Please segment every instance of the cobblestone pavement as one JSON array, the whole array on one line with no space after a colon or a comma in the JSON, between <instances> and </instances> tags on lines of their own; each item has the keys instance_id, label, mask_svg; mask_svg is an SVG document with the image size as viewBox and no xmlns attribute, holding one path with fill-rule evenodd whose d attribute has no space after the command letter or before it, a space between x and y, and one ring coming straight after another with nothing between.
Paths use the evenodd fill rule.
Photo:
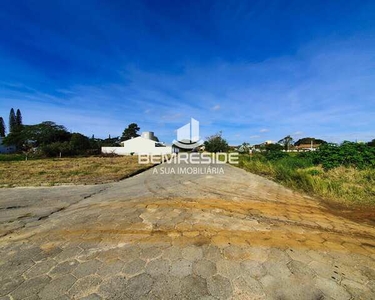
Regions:
<instances>
[{"instance_id":1,"label":"cobblestone pavement","mask_svg":"<svg viewBox=\"0 0 375 300\"><path fill-rule=\"evenodd\" d=\"M369 223L358 223L337 215L314 199L289 190L271 181L227 165L222 165L224 174L200 174L194 175L160 174L161 166L120 182L103 185L0 189L0 299L375 299L375 227Z\"/></svg>"}]
</instances>

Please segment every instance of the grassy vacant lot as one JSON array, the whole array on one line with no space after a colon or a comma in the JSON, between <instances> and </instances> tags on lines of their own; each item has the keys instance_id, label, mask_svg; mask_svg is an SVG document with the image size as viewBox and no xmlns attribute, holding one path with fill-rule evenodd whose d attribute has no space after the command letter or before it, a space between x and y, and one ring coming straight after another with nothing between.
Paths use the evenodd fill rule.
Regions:
<instances>
[{"instance_id":1,"label":"grassy vacant lot","mask_svg":"<svg viewBox=\"0 0 375 300\"><path fill-rule=\"evenodd\" d=\"M268 159L266 155L256 154L252 156L246 155L241 155L240 162L238 166L253 173L271 178L293 189L300 190L327 200L338 202L347 206L354 206L375 205L375 168L371 167L358 168L356 167L343 165L327 169L320 164L315 164L307 157L293 153L288 155Z\"/></svg>"},{"instance_id":2,"label":"grassy vacant lot","mask_svg":"<svg viewBox=\"0 0 375 300\"><path fill-rule=\"evenodd\" d=\"M24 161L19 160L17 156L13 156L13 160L9 160L10 156L1 155L0 160L0 187L29 186L51 185L62 184L94 184L114 181L122 179L134 173L150 166L151 165L139 165L137 156L105 157L85 157L52 159L39 159Z\"/></svg>"}]
</instances>

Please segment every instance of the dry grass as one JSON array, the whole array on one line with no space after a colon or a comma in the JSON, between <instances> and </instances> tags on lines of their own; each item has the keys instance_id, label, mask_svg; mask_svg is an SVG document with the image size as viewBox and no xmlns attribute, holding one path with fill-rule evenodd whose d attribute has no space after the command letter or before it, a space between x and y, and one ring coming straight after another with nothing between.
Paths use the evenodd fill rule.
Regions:
<instances>
[{"instance_id":1,"label":"dry grass","mask_svg":"<svg viewBox=\"0 0 375 300\"><path fill-rule=\"evenodd\" d=\"M293 157L283 161L284 160L275 161L263 161L256 159L242 162L239 166L244 169L253 173L273 179L291 188L304 191L328 201L338 202L347 206L375 206L375 170L371 168L362 170L348 167L339 167L325 171L321 166L297 167L293 165Z\"/></svg>"},{"instance_id":2,"label":"dry grass","mask_svg":"<svg viewBox=\"0 0 375 300\"><path fill-rule=\"evenodd\" d=\"M119 180L150 166L150 165L139 165L137 156L123 156L121 157L87 157L73 158L51 159L44 159L24 161L6 161L0 162L0 187L29 186L33 186L67 184L94 184L110 182Z\"/></svg>"}]
</instances>

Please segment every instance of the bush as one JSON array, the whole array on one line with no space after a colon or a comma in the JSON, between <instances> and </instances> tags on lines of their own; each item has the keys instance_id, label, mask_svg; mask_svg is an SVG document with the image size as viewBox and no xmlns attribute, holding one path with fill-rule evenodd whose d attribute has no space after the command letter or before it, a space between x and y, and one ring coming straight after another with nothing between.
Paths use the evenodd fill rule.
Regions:
<instances>
[{"instance_id":1,"label":"bush","mask_svg":"<svg viewBox=\"0 0 375 300\"><path fill-rule=\"evenodd\" d=\"M284 152L280 151L267 151L264 155L264 156L267 160L272 161L279 160L288 156L288 154Z\"/></svg>"},{"instance_id":2,"label":"bush","mask_svg":"<svg viewBox=\"0 0 375 300\"><path fill-rule=\"evenodd\" d=\"M25 160L25 155L21 154L0 154L0 161L21 161Z\"/></svg>"},{"instance_id":3,"label":"bush","mask_svg":"<svg viewBox=\"0 0 375 300\"><path fill-rule=\"evenodd\" d=\"M216 134L207 138L207 141L204 142L205 148L206 151L211 152L217 153L218 152L226 152L230 149L226 140L222 138L222 133L220 132Z\"/></svg>"},{"instance_id":4,"label":"bush","mask_svg":"<svg viewBox=\"0 0 375 300\"><path fill-rule=\"evenodd\" d=\"M316 153L315 151L313 160L315 164L321 164L325 170L335 168L341 166L352 167L356 168L363 169L367 167L375 167L375 148L362 143L344 142L341 145L329 144L322 145Z\"/></svg>"},{"instance_id":5,"label":"bush","mask_svg":"<svg viewBox=\"0 0 375 300\"><path fill-rule=\"evenodd\" d=\"M314 152L288 153L271 151L249 155L240 155L238 167L242 168L253 173L269 177L291 188L304 191L324 198L345 203L351 205L375 205L375 148L365 144L361 144L346 142L340 145L329 144L321 146L320 150Z\"/></svg>"},{"instance_id":6,"label":"bush","mask_svg":"<svg viewBox=\"0 0 375 300\"><path fill-rule=\"evenodd\" d=\"M89 150L91 146L89 138L79 133L73 133L70 140L70 146L72 150L75 154L83 154L87 152L87 150Z\"/></svg>"},{"instance_id":7,"label":"bush","mask_svg":"<svg viewBox=\"0 0 375 300\"><path fill-rule=\"evenodd\" d=\"M60 155L60 154L66 156L72 155L74 151L73 150L69 142L56 142L43 146L41 149L42 153L49 157L56 157Z\"/></svg>"}]
</instances>

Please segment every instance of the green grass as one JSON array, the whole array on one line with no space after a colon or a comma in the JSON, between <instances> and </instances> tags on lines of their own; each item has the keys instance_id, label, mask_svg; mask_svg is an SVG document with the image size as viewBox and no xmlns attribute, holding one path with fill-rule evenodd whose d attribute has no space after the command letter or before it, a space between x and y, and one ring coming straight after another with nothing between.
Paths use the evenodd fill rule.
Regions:
<instances>
[{"instance_id":1,"label":"green grass","mask_svg":"<svg viewBox=\"0 0 375 300\"><path fill-rule=\"evenodd\" d=\"M251 157L248 155L241 155L239 164L238 166L250 172L270 178L285 185L286 186L296 190L300 190L327 200L339 202L348 206L365 205L375 205L375 169L371 168L357 169L358 168L340 166L325 171L320 165L314 165L310 159L295 154L289 155L284 155L283 157L274 159L267 159L265 155L256 154Z\"/></svg>"},{"instance_id":2,"label":"green grass","mask_svg":"<svg viewBox=\"0 0 375 300\"><path fill-rule=\"evenodd\" d=\"M0 154L0 161L21 161L25 160L25 157L27 157L23 154Z\"/></svg>"}]
</instances>

